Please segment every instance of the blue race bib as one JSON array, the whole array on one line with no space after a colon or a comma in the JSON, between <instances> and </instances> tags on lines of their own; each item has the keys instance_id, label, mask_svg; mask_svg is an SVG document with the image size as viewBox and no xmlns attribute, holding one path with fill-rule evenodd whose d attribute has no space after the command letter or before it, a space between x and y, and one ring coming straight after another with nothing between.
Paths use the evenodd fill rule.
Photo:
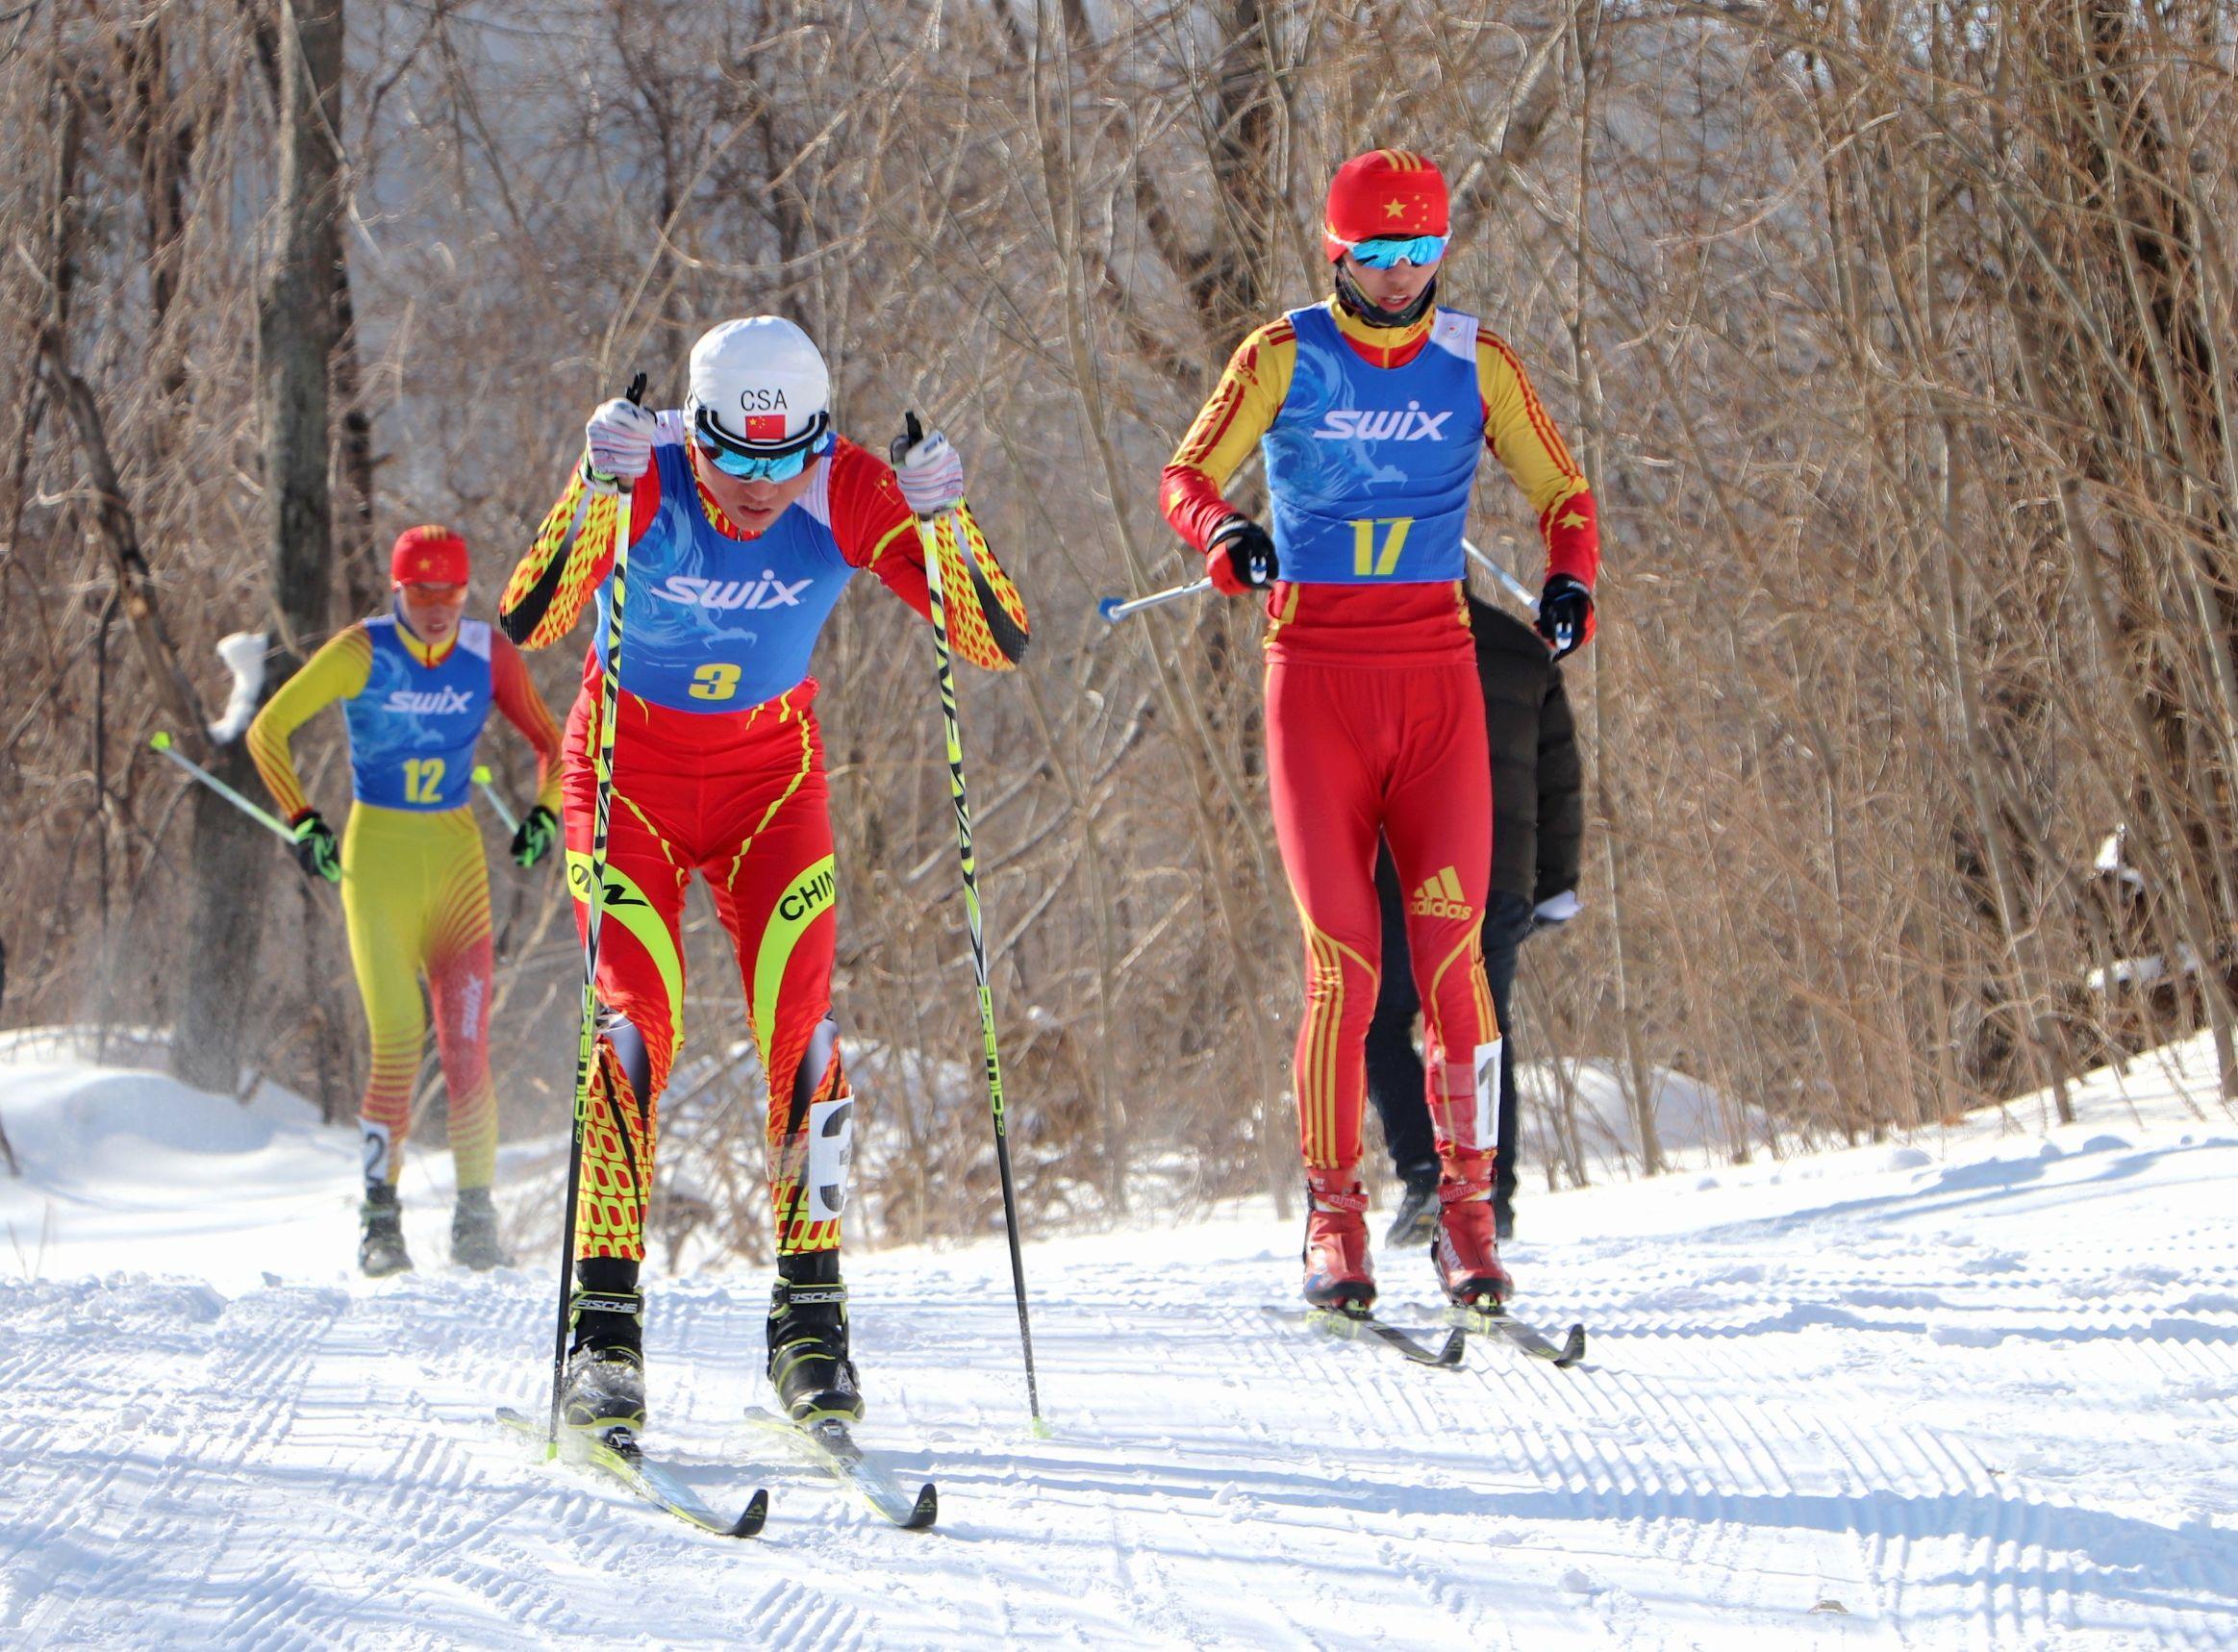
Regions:
<instances>
[{"instance_id":1,"label":"blue race bib","mask_svg":"<svg viewBox=\"0 0 2238 1652\"><path fill-rule=\"evenodd\" d=\"M1262 440L1281 578L1305 583L1362 584L1424 583L1459 580L1467 571L1462 540L1484 429L1474 316L1440 309L1423 350L1402 367L1375 367L1348 345L1325 304L1289 313L1295 334L1296 363L1283 408Z\"/></svg>"},{"instance_id":2,"label":"blue race bib","mask_svg":"<svg viewBox=\"0 0 2238 1652\"><path fill-rule=\"evenodd\" d=\"M476 747L491 702L490 629L487 621L462 620L455 645L440 663L430 667L414 657L393 614L364 621L372 645L366 686L343 704L350 738L354 799L387 808L430 813L456 809L467 800Z\"/></svg>"},{"instance_id":3,"label":"blue race bib","mask_svg":"<svg viewBox=\"0 0 2238 1652\"><path fill-rule=\"evenodd\" d=\"M815 640L853 570L820 511L829 478L828 460L808 494L786 510L754 540L732 539L716 531L699 501L689 460L680 444L655 446L662 496L656 518L630 551L623 634L621 687L651 703L686 712L742 711L792 689L805 678ZM599 588L594 649L603 668L612 576Z\"/></svg>"}]
</instances>

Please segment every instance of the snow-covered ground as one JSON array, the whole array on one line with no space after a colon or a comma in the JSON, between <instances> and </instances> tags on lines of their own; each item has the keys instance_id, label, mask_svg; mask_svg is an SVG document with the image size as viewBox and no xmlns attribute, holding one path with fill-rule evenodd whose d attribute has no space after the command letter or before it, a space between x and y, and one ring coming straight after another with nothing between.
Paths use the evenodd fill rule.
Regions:
<instances>
[{"instance_id":1,"label":"snow-covered ground","mask_svg":"<svg viewBox=\"0 0 2238 1652\"><path fill-rule=\"evenodd\" d=\"M2083 1089L2079 1125L2040 1135L2033 1105L1912 1142L1522 1199L1514 1263L1531 1314L1593 1327L1590 1364L1566 1374L1488 1344L1446 1373L1276 1324L1263 1311L1294 1289L1295 1237L1266 1211L1028 1247L1047 1439L1028 1434L1001 1245L862 1254L849 1268L873 1444L942 1486L943 1520L929 1535L889 1529L790 1464L736 1417L760 1391L764 1279L749 1269L661 1284L651 1313L654 1444L719 1505L770 1487L768 1528L745 1544L698 1536L570 1469L544 1465L489 1419L493 1405L542 1403L552 1307L545 1265L479 1278L440 1266L447 1197L425 1168L408 1176L408 1231L424 1271L382 1284L352 1276L354 1142L281 1094L239 1108L145 1073L99 1069L20 1038L0 1053L0 1114L25 1172L0 1181L0 1636L9 1645L2226 1645L2238 1640L2238 1125L2213 1101L2202 1051L2177 1083L2149 1063ZM1383 1259L1389 1317L1432 1318L1426 1261Z\"/></svg>"}]
</instances>

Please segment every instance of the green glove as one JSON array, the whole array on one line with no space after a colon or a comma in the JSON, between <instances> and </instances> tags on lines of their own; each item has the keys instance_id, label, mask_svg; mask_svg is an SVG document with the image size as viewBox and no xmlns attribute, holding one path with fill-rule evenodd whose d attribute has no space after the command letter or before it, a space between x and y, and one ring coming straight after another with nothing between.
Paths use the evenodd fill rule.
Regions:
<instances>
[{"instance_id":1,"label":"green glove","mask_svg":"<svg viewBox=\"0 0 2238 1652\"><path fill-rule=\"evenodd\" d=\"M317 812L312 810L296 820L293 830L294 854L305 873L339 885L341 874L339 849L335 835Z\"/></svg>"},{"instance_id":2,"label":"green glove","mask_svg":"<svg viewBox=\"0 0 2238 1652\"><path fill-rule=\"evenodd\" d=\"M521 867L533 867L549 852L558 836L558 823L552 812L542 804L533 806L520 821L510 845L511 856Z\"/></svg>"}]
</instances>

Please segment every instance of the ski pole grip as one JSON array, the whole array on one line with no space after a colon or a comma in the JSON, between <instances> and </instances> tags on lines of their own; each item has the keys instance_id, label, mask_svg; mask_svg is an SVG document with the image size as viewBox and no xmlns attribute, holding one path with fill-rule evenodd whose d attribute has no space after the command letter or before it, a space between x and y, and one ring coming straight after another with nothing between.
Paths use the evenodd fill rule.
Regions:
<instances>
[{"instance_id":1,"label":"ski pole grip","mask_svg":"<svg viewBox=\"0 0 2238 1652\"><path fill-rule=\"evenodd\" d=\"M631 404L641 406L647 384L647 375L641 370L633 378L625 393L626 398Z\"/></svg>"}]
</instances>

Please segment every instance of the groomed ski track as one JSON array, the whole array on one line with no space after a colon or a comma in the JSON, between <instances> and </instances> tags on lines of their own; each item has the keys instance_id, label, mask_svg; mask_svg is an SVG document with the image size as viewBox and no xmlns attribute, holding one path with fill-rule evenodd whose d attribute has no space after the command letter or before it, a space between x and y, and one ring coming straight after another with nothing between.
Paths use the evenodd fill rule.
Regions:
<instances>
[{"instance_id":1,"label":"groomed ski track","mask_svg":"<svg viewBox=\"0 0 2238 1652\"><path fill-rule=\"evenodd\" d=\"M1001 1244L860 1255L849 1270L870 1416L860 1437L906 1481L938 1480L943 1519L929 1534L894 1530L735 1418L757 1403L767 1282L753 1269L658 1284L649 1332L654 1448L720 1509L767 1485L769 1524L750 1544L696 1535L587 1476L536 1464L490 1416L494 1404L541 1408L551 1306L542 1267L477 1278L442 1266L444 1198L422 1183L406 1214L421 1274L375 1284L348 1278L350 1139L282 1128L247 1156L200 1155L212 1185L245 1164L253 1190L238 1239L163 1214L183 1152L145 1184L40 1169L77 1139L38 1113L71 1074L20 1052L0 1067L0 1113L27 1162L27 1181L1 1185L0 1377L9 1497L0 1513L0 1638L12 1645L597 1645L1950 1646L2230 1645L2238 1624L2238 1127L2209 1099L2199 1122L2146 1063L2130 1073L2141 1120L2104 1081L2081 1093L2082 1123L2043 1136L2031 1108L1898 1144L1552 1195L1527 1185L1513 1264L1538 1320L1592 1328L1588 1364L1566 1373L1481 1337L1453 1373L1269 1322L1295 1274L1295 1239L1266 1211L1030 1246L1036 1340L1053 1438L1028 1436ZM1422 1258L1380 1255L1388 1319L1435 1322Z\"/></svg>"}]
</instances>

